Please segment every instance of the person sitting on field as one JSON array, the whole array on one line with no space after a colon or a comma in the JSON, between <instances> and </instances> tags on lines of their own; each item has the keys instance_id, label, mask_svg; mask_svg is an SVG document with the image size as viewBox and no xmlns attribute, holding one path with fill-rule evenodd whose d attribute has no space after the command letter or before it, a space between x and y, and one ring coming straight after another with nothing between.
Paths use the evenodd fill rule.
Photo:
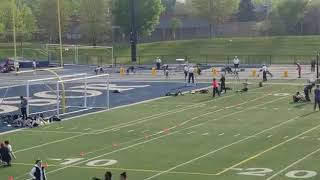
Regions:
<instances>
[{"instance_id":1,"label":"person sitting on field","mask_svg":"<svg viewBox=\"0 0 320 180\"><path fill-rule=\"evenodd\" d=\"M293 101L294 103L303 102L305 101L305 97L299 92L298 92L294 95L293 96Z\"/></svg>"},{"instance_id":2,"label":"person sitting on field","mask_svg":"<svg viewBox=\"0 0 320 180\"><path fill-rule=\"evenodd\" d=\"M105 173L105 175L103 179L102 179L95 177L92 178L92 180L111 180L112 178L112 173L108 171Z\"/></svg>"}]
</instances>

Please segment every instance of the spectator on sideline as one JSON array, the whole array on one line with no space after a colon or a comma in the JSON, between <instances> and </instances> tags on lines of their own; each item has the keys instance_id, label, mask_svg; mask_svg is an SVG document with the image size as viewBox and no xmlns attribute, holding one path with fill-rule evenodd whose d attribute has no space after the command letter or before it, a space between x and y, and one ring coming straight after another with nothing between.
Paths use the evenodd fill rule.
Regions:
<instances>
[{"instance_id":1,"label":"spectator on sideline","mask_svg":"<svg viewBox=\"0 0 320 180\"><path fill-rule=\"evenodd\" d=\"M233 60L234 68L236 71L239 67L240 61L236 55L234 59Z\"/></svg>"},{"instance_id":2,"label":"spectator on sideline","mask_svg":"<svg viewBox=\"0 0 320 180\"><path fill-rule=\"evenodd\" d=\"M120 174L120 180L127 180L127 176L126 172L124 172Z\"/></svg>"},{"instance_id":3,"label":"spectator on sideline","mask_svg":"<svg viewBox=\"0 0 320 180\"><path fill-rule=\"evenodd\" d=\"M16 159L16 157L14 153L11 145L7 139L6 141L4 141L5 146L7 147L12 158Z\"/></svg>"},{"instance_id":4,"label":"spectator on sideline","mask_svg":"<svg viewBox=\"0 0 320 180\"><path fill-rule=\"evenodd\" d=\"M188 77L189 75L188 80L189 85L191 83L191 79L193 84L194 84L194 74L195 68L192 66L190 66L188 70Z\"/></svg>"},{"instance_id":5,"label":"spectator on sideline","mask_svg":"<svg viewBox=\"0 0 320 180\"><path fill-rule=\"evenodd\" d=\"M108 171L105 173L104 179L102 179L95 177L91 178L94 180L112 180L112 173Z\"/></svg>"},{"instance_id":6,"label":"spectator on sideline","mask_svg":"<svg viewBox=\"0 0 320 180\"><path fill-rule=\"evenodd\" d=\"M6 147L4 143L1 143L0 146L0 157L1 161L5 163L5 166L11 166L11 160L12 160L10 155L10 151L9 151L8 147Z\"/></svg>"},{"instance_id":7,"label":"spectator on sideline","mask_svg":"<svg viewBox=\"0 0 320 180\"><path fill-rule=\"evenodd\" d=\"M27 99L22 96L20 96L21 103L20 104L20 108L23 120L26 120L27 118L27 107L28 103Z\"/></svg>"},{"instance_id":8,"label":"spectator on sideline","mask_svg":"<svg viewBox=\"0 0 320 180\"><path fill-rule=\"evenodd\" d=\"M36 160L35 164L31 170L29 174L32 179L33 180L44 180L48 179L46 177L45 169L42 165L42 161L40 160Z\"/></svg>"},{"instance_id":9,"label":"spectator on sideline","mask_svg":"<svg viewBox=\"0 0 320 180\"><path fill-rule=\"evenodd\" d=\"M301 78L301 74L302 68L300 63L296 63L297 67L298 74L298 78Z\"/></svg>"},{"instance_id":10,"label":"spectator on sideline","mask_svg":"<svg viewBox=\"0 0 320 180\"><path fill-rule=\"evenodd\" d=\"M318 85L317 85L315 90L314 91L315 99L314 110L315 112L318 104L318 106L320 111L320 87L319 89L320 86Z\"/></svg>"},{"instance_id":11,"label":"spectator on sideline","mask_svg":"<svg viewBox=\"0 0 320 180\"><path fill-rule=\"evenodd\" d=\"M317 61L313 60L311 62L311 72L315 72L316 62Z\"/></svg>"}]
</instances>

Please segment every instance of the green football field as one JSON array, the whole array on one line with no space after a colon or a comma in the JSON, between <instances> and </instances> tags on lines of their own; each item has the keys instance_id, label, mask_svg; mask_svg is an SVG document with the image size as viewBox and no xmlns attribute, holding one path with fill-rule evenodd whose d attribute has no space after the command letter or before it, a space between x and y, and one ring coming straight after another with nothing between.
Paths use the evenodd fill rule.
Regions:
<instances>
[{"instance_id":1,"label":"green football field","mask_svg":"<svg viewBox=\"0 0 320 180\"><path fill-rule=\"evenodd\" d=\"M88 180L95 176L102 177L106 170L112 171L115 180L121 172L126 171L130 180L247 180L272 179L276 180L299 179L320 179L320 168L319 164L320 154L320 113L314 112L312 104L292 104L291 95L297 91L297 87L293 86L273 85L267 85L263 88L251 89L249 93L238 94L230 92L221 97L213 99L209 94L189 94L177 97L164 98L97 114L93 114L35 129L26 129L8 134L0 135L0 141L7 140L11 141L17 157L11 168L0 168L0 180L6 180L10 175L17 179L28 179L28 173L32 167L35 160L40 159L48 163L47 174L49 180Z\"/></svg>"}]
</instances>

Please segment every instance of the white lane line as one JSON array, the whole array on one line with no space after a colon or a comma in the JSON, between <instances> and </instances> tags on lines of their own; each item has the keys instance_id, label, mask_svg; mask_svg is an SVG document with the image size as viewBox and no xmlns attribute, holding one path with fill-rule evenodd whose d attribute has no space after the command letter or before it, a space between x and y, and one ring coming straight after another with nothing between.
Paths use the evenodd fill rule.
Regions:
<instances>
[{"instance_id":1,"label":"white lane line","mask_svg":"<svg viewBox=\"0 0 320 180\"><path fill-rule=\"evenodd\" d=\"M234 137L237 137L241 135L242 134L238 134L234 135Z\"/></svg>"},{"instance_id":2,"label":"white lane line","mask_svg":"<svg viewBox=\"0 0 320 180\"><path fill-rule=\"evenodd\" d=\"M173 167L162 172L158 173L154 175L144 179L144 180L148 180L152 179L161 175L169 172L175 169L191 163L198 160L208 156L225 149L230 147L236 144L242 143L243 142L254 137L262 134L269 131L282 126L283 125L291 122L296 120L297 119L298 119L302 116L299 116L295 117L279 124L272 127L259 132L251 136L241 139L230 144L214 150L209 152L209 153L203 155L190 160Z\"/></svg>"},{"instance_id":3,"label":"white lane line","mask_svg":"<svg viewBox=\"0 0 320 180\"><path fill-rule=\"evenodd\" d=\"M203 133L202 136L206 136L210 134L209 133Z\"/></svg>"},{"instance_id":4,"label":"white lane line","mask_svg":"<svg viewBox=\"0 0 320 180\"><path fill-rule=\"evenodd\" d=\"M92 130L90 129L92 128L88 128L84 129L84 131Z\"/></svg>"},{"instance_id":5,"label":"white lane line","mask_svg":"<svg viewBox=\"0 0 320 180\"><path fill-rule=\"evenodd\" d=\"M217 136L223 136L225 134L223 133L222 133Z\"/></svg>"},{"instance_id":6,"label":"white lane line","mask_svg":"<svg viewBox=\"0 0 320 180\"><path fill-rule=\"evenodd\" d=\"M270 138L274 135L268 135L267 138Z\"/></svg>"},{"instance_id":7,"label":"white lane line","mask_svg":"<svg viewBox=\"0 0 320 180\"><path fill-rule=\"evenodd\" d=\"M58 129L63 129L65 127L58 127L55 129L60 130Z\"/></svg>"},{"instance_id":8,"label":"white lane line","mask_svg":"<svg viewBox=\"0 0 320 180\"><path fill-rule=\"evenodd\" d=\"M74 128L70 128L69 130L74 130L78 128L76 127L72 127Z\"/></svg>"},{"instance_id":9,"label":"white lane line","mask_svg":"<svg viewBox=\"0 0 320 180\"><path fill-rule=\"evenodd\" d=\"M134 132L136 130L130 130L127 132L131 133L129 132Z\"/></svg>"},{"instance_id":10,"label":"white lane line","mask_svg":"<svg viewBox=\"0 0 320 180\"><path fill-rule=\"evenodd\" d=\"M188 134L189 135L195 133L192 131L186 134Z\"/></svg>"},{"instance_id":11,"label":"white lane line","mask_svg":"<svg viewBox=\"0 0 320 180\"><path fill-rule=\"evenodd\" d=\"M282 173L286 171L292 167L298 164L306 159L319 152L320 152L320 148L306 155L302 158L294 162L288 166L278 172L274 174L265 180L270 180Z\"/></svg>"},{"instance_id":12,"label":"white lane line","mask_svg":"<svg viewBox=\"0 0 320 180\"><path fill-rule=\"evenodd\" d=\"M81 163L89 161L107 155L124 150L134 147L138 145L153 141L170 135L179 133L181 131L186 130L203 125L205 123L201 123L196 125L195 125L181 130L170 133L165 134L155 138L151 139L147 141L141 142L125 147L118 150L112 151L99 156L94 157L88 160L81 162L79 162L75 164L54 170L47 173L47 174L50 173L62 170L66 168L71 167L78 164L78 163L81 164ZM260 106L284 99L284 96L283 98L279 98L268 102L263 103L257 106ZM237 113L240 113L245 111L246 110L250 110L250 108L247 108L247 109L229 114L225 116L231 116ZM273 127L266 130L265 131L273 129L281 125L289 122L289 120L278 125ZM250 136L239 142L238 141L229 145L228 146L228 147L233 145L234 144L239 143L243 141L251 138ZM162 131L161 131L156 134L161 134L164 132ZM224 117L219 118L222 119L226 117ZM223 149L225 148L227 147L223 147ZM264 131L260 132L263 133ZM250 102L249 100L248 102Z\"/></svg>"}]
</instances>

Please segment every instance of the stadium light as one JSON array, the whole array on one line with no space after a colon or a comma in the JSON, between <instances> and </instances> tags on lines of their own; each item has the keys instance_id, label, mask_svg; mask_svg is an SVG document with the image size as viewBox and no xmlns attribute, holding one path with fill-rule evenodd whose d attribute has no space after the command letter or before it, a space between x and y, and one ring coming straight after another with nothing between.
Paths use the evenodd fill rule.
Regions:
<instances>
[{"instance_id":1,"label":"stadium light","mask_svg":"<svg viewBox=\"0 0 320 180\"><path fill-rule=\"evenodd\" d=\"M12 22L13 26L12 24L13 28L13 39L14 43L13 41L14 51L14 61L18 60L17 59L17 53L16 38L16 4L15 0L12 0Z\"/></svg>"},{"instance_id":2,"label":"stadium light","mask_svg":"<svg viewBox=\"0 0 320 180\"><path fill-rule=\"evenodd\" d=\"M60 66L63 67L63 55L62 50L63 52L62 47L62 37L61 22L61 17L60 4L60 0L57 0L57 10L58 20L59 36L60 52Z\"/></svg>"},{"instance_id":3,"label":"stadium light","mask_svg":"<svg viewBox=\"0 0 320 180\"><path fill-rule=\"evenodd\" d=\"M131 13L131 29L130 36L131 52L131 60L132 62L136 62L137 60L137 38L136 21L135 4L135 0L129 0L129 10Z\"/></svg>"},{"instance_id":4,"label":"stadium light","mask_svg":"<svg viewBox=\"0 0 320 180\"><path fill-rule=\"evenodd\" d=\"M320 55L318 51L317 56L317 78L319 82L319 57Z\"/></svg>"}]
</instances>

